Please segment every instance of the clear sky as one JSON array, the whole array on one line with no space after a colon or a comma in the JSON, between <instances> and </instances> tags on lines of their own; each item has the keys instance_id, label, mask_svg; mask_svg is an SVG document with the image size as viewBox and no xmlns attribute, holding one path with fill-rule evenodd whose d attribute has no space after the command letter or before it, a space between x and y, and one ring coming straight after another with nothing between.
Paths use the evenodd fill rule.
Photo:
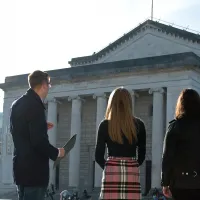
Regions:
<instances>
[{"instance_id":1,"label":"clear sky","mask_svg":"<svg viewBox=\"0 0 200 200\"><path fill-rule=\"evenodd\" d=\"M14 75L31 72L36 69L45 70L64 68L69 67L68 62L73 57L90 55L98 51L129 31L149 17L151 13L151 0L31 0L0 0L0 82L4 82L6 76ZM154 0L154 17L186 27L200 31L200 26L199 22L200 16L200 0ZM3 97L3 92L0 92L0 112L2 111Z\"/></svg>"}]
</instances>

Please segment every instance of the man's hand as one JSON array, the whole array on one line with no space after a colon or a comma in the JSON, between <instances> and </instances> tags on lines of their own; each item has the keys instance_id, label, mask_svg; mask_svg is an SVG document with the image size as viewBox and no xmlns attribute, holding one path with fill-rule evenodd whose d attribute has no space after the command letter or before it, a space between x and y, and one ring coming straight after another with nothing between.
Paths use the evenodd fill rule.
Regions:
<instances>
[{"instance_id":1,"label":"man's hand","mask_svg":"<svg viewBox=\"0 0 200 200\"><path fill-rule=\"evenodd\" d=\"M53 128L54 126L54 124L50 122L47 122L47 124L48 130Z\"/></svg>"},{"instance_id":2,"label":"man's hand","mask_svg":"<svg viewBox=\"0 0 200 200\"><path fill-rule=\"evenodd\" d=\"M171 192L169 188L170 187L163 187L162 191L163 191L164 196L168 197L166 198L171 198L172 196Z\"/></svg>"},{"instance_id":3,"label":"man's hand","mask_svg":"<svg viewBox=\"0 0 200 200\"><path fill-rule=\"evenodd\" d=\"M61 157L59 158L64 157L65 153L65 149L63 148L58 148L59 152L58 157Z\"/></svg>"}]
</instances>

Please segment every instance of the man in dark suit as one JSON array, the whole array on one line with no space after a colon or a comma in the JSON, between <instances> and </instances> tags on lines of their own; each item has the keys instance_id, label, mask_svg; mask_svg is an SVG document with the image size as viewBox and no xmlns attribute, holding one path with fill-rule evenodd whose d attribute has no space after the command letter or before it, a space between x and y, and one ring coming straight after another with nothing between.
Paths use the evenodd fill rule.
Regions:
<instances>
[{"instance_id":1,"label":"man in dark suit","mask_svg":"<svg viewBox=\"0 0 200 200\"><path fill-rule=\"evenodd\" d=\"M48 126L45 115L45 108L43 102L47 95L50 87L50 78L48 74L44 72L40 71L35 71L28 76L28 81L30 88L26 93L13 103L11 107L10 122L10 128L13 139L14 145L13 170L14 180L17 186L18 196L19 200L43 200L49 181L49 159L55 161L59 157L63 157L65 153L64 149L62 148L57 149L49 143L47 131L48 130Z\"/></svg>"}]
</instances>

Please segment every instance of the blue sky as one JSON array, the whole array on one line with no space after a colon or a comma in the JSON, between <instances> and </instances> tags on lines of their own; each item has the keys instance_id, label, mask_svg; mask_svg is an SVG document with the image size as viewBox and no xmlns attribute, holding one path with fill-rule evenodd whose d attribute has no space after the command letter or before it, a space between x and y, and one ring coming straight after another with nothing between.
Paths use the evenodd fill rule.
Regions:
<instances>
[{"instance_id":1,"label":"blue sky","mask_svg":"<svg viewBox=\"0 0 200 200\"><path fill-rule=\"evenodd\" d=\"M22 0L0 0L0 7L0 82L4 82L5 77L8 76L31 72L36 69L46 70L70 67L67 62L73 57L89 55L100 50L116 39L129 31L150 16L151 12L151 0L75 0L71 1L65 0L36 0L32 1ZM199 22L200 16L200 0L154 0L154 17L169 22L196 30L200 32L200 26ZM3 92L0 92L0 111L2 111L3 97Z\"/></svg>"}]
</instances>

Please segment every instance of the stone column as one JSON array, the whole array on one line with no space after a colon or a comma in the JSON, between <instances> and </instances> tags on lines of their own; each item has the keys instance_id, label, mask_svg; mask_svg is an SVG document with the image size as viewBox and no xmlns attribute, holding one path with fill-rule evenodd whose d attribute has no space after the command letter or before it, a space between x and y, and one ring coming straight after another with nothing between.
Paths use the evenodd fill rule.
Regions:
<instances>
[{"instance_id":1,"label":"stone column","mask_svg":"<svg viewBox=\"0 0 200 200\"><path fill-rule=\"evenodd\" d=\"M135 109L136 111L135 106L136 98L139 96L138 93L137 93L133 90L129 90L130 93L132 97L132 112L134 117L135 113Z\"/></svg>"},{"instance_id":2,"label":"stone column","mask_svg":"<svg viewBox=\"0 0 200 200\"><path fill-rule=\"evenodd\" d=\"M57 134L57 104L56 99L52 99L48 101L48 107L47 122L50 122L54 124L54 127L52 129L48 130L49 142L54 146L56 146ZM50 178L49 183L55 185L55 169L53 169L53 163L54 163L51 159L50 162Z\"/></svg>"},{"instance_id":3,"label":"stone column","mask_svg":"<svg viewBox=\"0 0 200 200\"><path fill-rule=\"evenodd\" d=\"M1 159L2 165L2 174L1 179L2 177L2 183L8 186L14 186L13 183L13 165L12 161L13 151L13 142L12 137L10 131L10 108L12 104L15 99L11 98L12 99L9 98L5 99L4 98L3 113L3 118L2 137L2 161Z\"/></svg>"},{"instance_id":4,"label":"stone column","mask_svg":"<svg viewBox=\"0 0 200 200\"><path fill-rule=\"evenodd\" d=\"M78 189L79 185L79 180L80 162L80 146L81 128L81 100L79 96L74 96L76 97L69 97L68 100L71 101L72 101L71 122L71 137L75 134L77 134L76 138L76 142L74 148L70 151L69 156L69 185L70 187L74 187Z\"/></svg>"},{"instance_id":5,"label":"stone column","mask_svg":"<svg viewBox=\"0 0 200 200\"><path fill-rule=\"evenodd\" d=\"M137 93L133 90L129 90L130 93L132 98L132 115L135 116L136 116L136 112L135 114L136 108L135 109L136 102L136 98L140 97L139 96L138 93ZM136 150L136 159L138 159L138 150Z\"/></svg>"},{"instance_id":6,"label":"stone column","mask_svg":"<svg viewBox=\"0 0 200 200\"><path fill-rule=\"evenodd\" d=\"M150 89L148 93L153 94L153 116L152 135L152 176L151 187L153 188L157 187L158 188L160 187L161 173L161 166L162 156L163 146L164 126L164 108L163 110L164 104L164 99L163 95L164 91L163 88L153 88L155 89Z\"/></svg>"},{"instance_id":7,"label":"stone column","mask_svg":"<svg viewBox=\"0 0 200 200\"><path fill-rule=\"evenodd\" d=\"M98 128L101 121L105 118L105 114L107 105L107 101L105 93L100 93L102 94L96 94L92 97L95 99L97 99L97 103L96 120L96 140L97 138ZM102 172L103 172L99 165L95 162L95 187L101 187Z\"/></svg>"},{"instance_id":8,"label":"stone column","mask_svg":"<svg viewBox=\"0 0 200 200\"><path fill-rule=\"evenodd\" d=\"M183 89L183 87L167 87L166 104L167 104L166 107L166 129L168 126L170 121L174 119L175 110L178 98L180 94L180 93ZM187 88L186 86L185 88Z\"/></svg>"}]
</instances>

